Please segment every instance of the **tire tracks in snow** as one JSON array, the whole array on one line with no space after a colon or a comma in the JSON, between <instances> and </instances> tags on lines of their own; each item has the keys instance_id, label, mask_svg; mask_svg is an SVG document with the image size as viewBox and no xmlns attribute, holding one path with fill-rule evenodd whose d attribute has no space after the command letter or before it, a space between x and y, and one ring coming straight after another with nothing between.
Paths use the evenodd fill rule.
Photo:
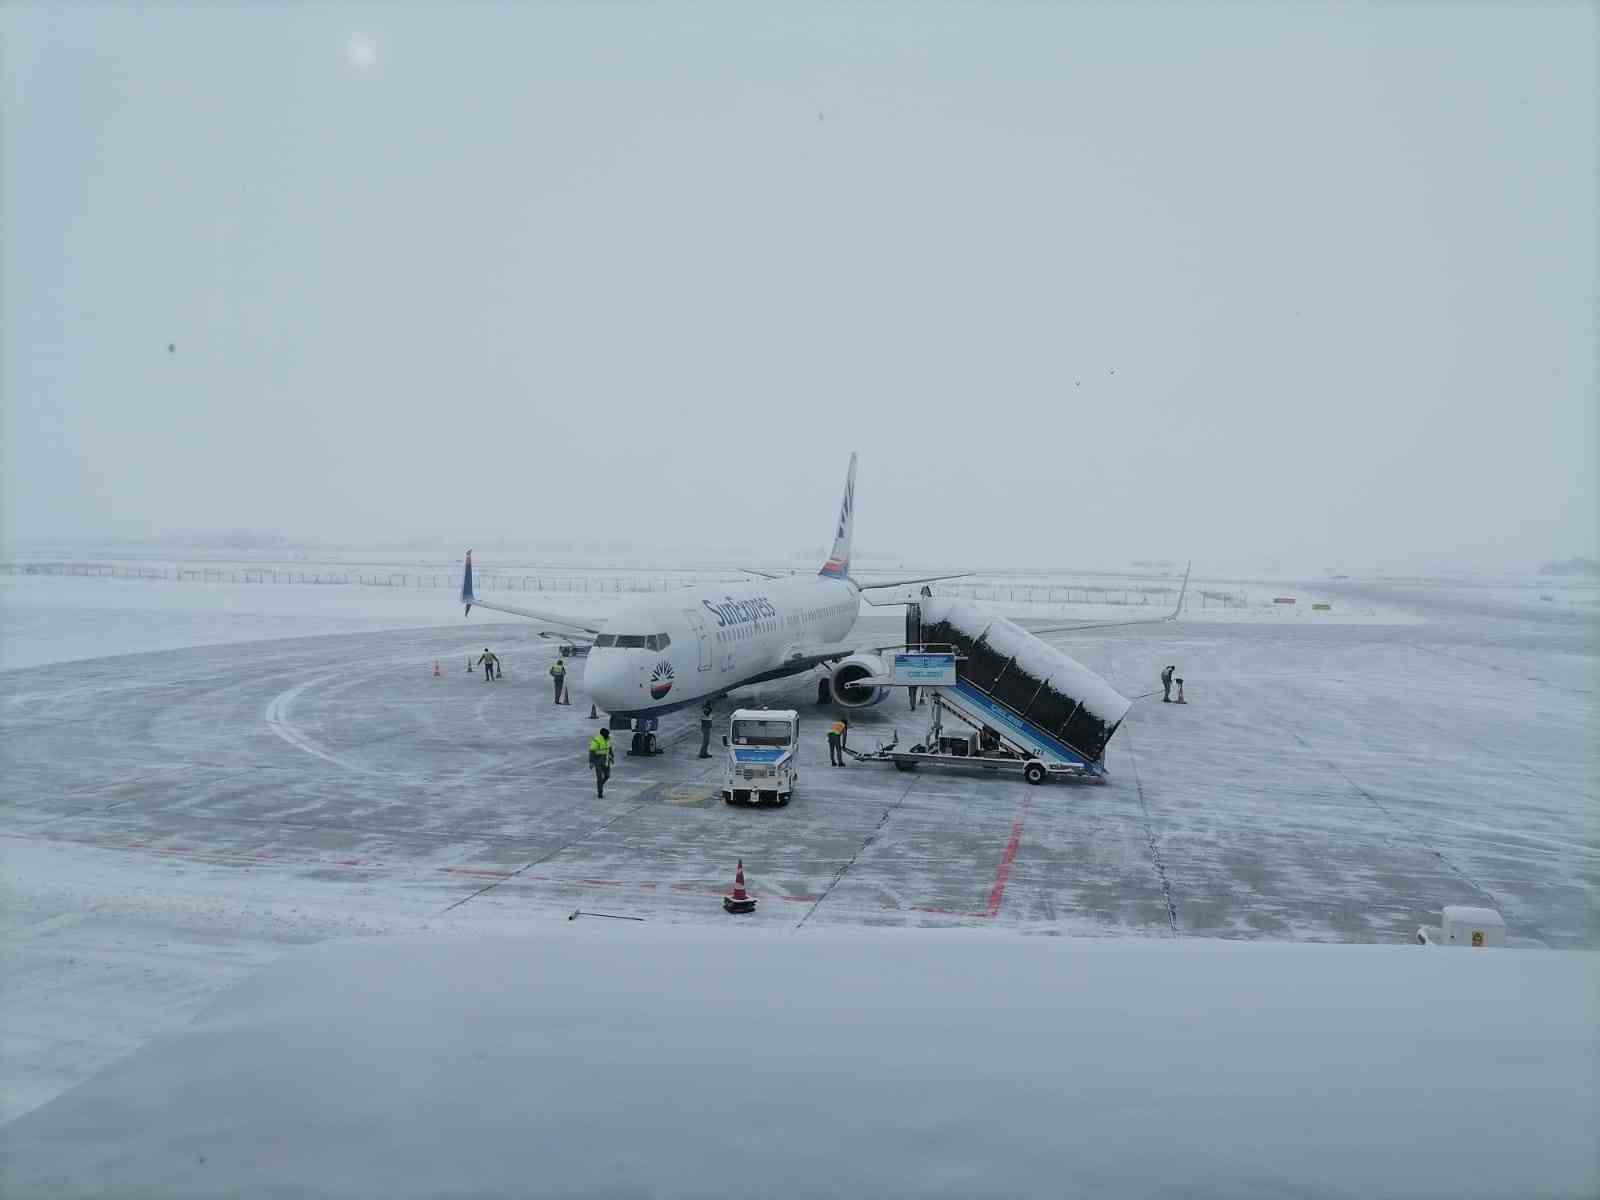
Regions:
<instances>
[{"instance_id":1,"label":"tire tracks in snow","mask_svg":"<svg viewBox=\"0 0 1600 1200\"><path fill-rule=\"evenodd\" d=\"M656 788L646 789L645 799L635 802L608 820L575 836L564 843L501 878L496 879L444 908L437 916L443 916L512 879L519 877L529 870L551 860L568 849L609 828L620 821L657 802Z\"/></svg>"},{"instance_id":2,"label":"tire tracks in snow","mask_svg":"<svg viewBox=\"0 0 1600 1200\"><path fill-rule=\"evenodd\" d=\"M267 726L274 734L293 747L336 766L362 774L377 774L357 764L333 754L298 729L289 719L294 704L303 693L341 677L345 672L333 672L305 681L278 694L267 705L264 716Z\"/></svg>"},{"instance_id":3,"label":"tire tracks in snow","mask_svg":"<svg viewBox=\"0 0 1600 1200\"><path fill-rule=\"evenodd\" d=\"M1181 937L1175 904L1168 875L1160 850L1138 768L1136 754L1129 735L1124 731L1124 745L1127 749L1133 772L1136 789L1142 814L1142 822L1152 862L1156 870L1169 920L1169 927L1173 937Z\"/></svg>"},{"instance_id":4,"label":"tire tracks in snow","mask_svg":"<svg viewBox=\"0 0 1600 1200\"><path fill-rule=\"evenodd\" d=\"M1295 729L1280 719L1280 726L1312 757L1334 772L1353 792L1362 797L1425 851L1431 854L1452 873L1489 900L1494 908L1504 916L1509 912L1493 893L1429 842L1419 831L1384 804L1371 792L1356 782L1337 762L1321 753Z\"/></svg>"},{"instance_id":5,"label":"tire tracks in snow","mask_svg":"<svg viewBox=\"0 0 1600 1200\"><path fill-rule=\"evenodd\" d=\"M890 818L903 804L915 786L914 779L896 800L884 810L877 824L868 834L856 851L835 873L827 886L797 923L795 927L797 931L810 919L868 847L875 842Z\"/></svg>"}]
</instances>

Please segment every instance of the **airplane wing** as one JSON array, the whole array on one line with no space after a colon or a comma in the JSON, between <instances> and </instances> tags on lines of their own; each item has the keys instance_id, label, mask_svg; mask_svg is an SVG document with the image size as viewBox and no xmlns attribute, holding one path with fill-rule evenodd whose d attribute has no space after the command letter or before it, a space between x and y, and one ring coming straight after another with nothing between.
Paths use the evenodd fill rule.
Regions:
<instances>
[{"instance_id":1,"label":"airplane wing","mask_svg":"<svg viewBox=\"0 0 1600 1200\"><path fill-rule=\"evenodd\" d=\"M473 583L471 550L466 555L460 598L468 615L474 605L485 609L521 616L569 631L577 631L593 636L601 631L588 622L551 613L479 598L475 593Z\"/></svg>"},{"instance_id":2,"label":"airplane wing","mask_svg":"<svg viewBox=\"0 0 1600 1200\"><path fill-rule=\"evenodd\" d=\"M1087 630L1115 628L1152 623L1158 623L1178 620L1184 601L1192 562L1186 568L1178 599L1172 612L1159 617L1143 618L1129 621L1105 622L1035 628L1026 627L1028 632L1036 636L1041 634Z\"/></svg>"},{"instance_id":3,"label":"airplane wing","mask_svg":"<svg viewBox=\"0 0 1600 1200\"><path fill-rule=\"evenodd\" d=\"M865 590L886 588L958 578L968 577L973 572L958 572L922 577L896 579L892 580L867 582L851 578L858 588Z\"/></svg>"},{"instance_id":4,"label":"airplane wing","mask_svg":"<svg viewBox=\"0 0 1600 1200\"><path fill-rule=\"evenodd\" d=\"M739 567L735 569L766 579L777 579L788 578L788 575L756 569L748 567Z\"/></svg>"},{"instance_id":5,"label":"airplane wing","mask_svg":"<svg viewBox=\"0 0 1600 1200\"><path fill-rule=\"evenodd\" d=\"M783 666L797 668L815 666L845 658L869 648L856 643L814 643L792 643L784 648L780 661Z\"/></svg>"}]
</instances>

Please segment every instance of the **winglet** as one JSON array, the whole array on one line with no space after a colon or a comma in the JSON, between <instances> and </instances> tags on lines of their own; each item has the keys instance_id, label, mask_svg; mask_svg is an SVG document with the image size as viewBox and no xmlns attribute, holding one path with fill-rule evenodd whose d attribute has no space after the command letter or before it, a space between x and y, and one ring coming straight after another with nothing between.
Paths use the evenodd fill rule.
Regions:
<instances>
[{"instance_id":1,"label":"winglet","mask_svg":"<svg viewBox=\"0 0 1600 1200\"><path fill-rule=\"evenodd\" d=\"M464 573L461 586L460 598L465 607L464 615L469 615L475 599L472 570L472 550L466 551Z\"/></svg>"}]
</instances>

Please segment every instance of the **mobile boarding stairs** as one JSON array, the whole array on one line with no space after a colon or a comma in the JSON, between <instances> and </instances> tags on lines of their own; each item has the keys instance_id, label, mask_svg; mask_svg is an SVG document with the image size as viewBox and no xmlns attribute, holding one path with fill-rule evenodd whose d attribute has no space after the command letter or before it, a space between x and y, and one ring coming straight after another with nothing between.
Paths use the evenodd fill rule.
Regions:
<instances>
[{"instance_id":1,"label":"mobile boarding stairs","mask_svg":"<svg viewBox=\"0 0 1600 1200\"><path fill-rule=\"evenodd\" d=\"M892 762L898 770L911 771L925 765L1020 773L1026 782L1037 785L1051 778L1103 782L1108 774L1103 764L1080 753L1022 717L954 670L965 658L951 653L951 646L906 646L920 659L945 659L950 663L956 682L942 685L908 683L898 670L893 681L882 680L888 686L916 687L930 712L926 734L907 748L901 748L898 728L889 742L869 751L845 750L860 762ZM944 727L947 714L971 728L952 732Z\"/></svg>"}]
</instances>

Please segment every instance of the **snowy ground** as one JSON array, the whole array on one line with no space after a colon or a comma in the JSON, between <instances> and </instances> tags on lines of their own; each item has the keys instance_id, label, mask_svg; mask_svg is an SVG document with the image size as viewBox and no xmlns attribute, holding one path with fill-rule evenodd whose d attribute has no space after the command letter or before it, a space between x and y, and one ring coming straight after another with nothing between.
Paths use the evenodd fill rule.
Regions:
<instances>
[{"instance_id":1,"label":"snowy ground","mask_svg":"<svg viewBox=\"0 0 1600 1200\"><path fill-rule=\"evenodd\" d=\"M5 1118L31 1111L157 1035L178 1030L217 993L299 945L349 933L517 933L583 908L678 925L723 920L716 901L741 855L764 902L751 928L772 935L851 926L955 925L1033 933L1402 943L1445 903L1489 904L1504 913L1510 932L1567 948L1600 948L1597 623L1577 612L1481 604L1456 590L1372 584L1325 585L1335 605L1397 613L1406 623L1327 624L1276 616L1231 625L1196 612L1182 623L1052 637L1130 697L1152 690L1163 663L1178 663L1191 703L1180 708L1142 697L1111 744L1107 785L1032 789L1006 778L866 767L828 770L809 679L764 690L810 717L800 795L787 811L730 810L712 799L715 765L693 757L689 716L663 722L670 753L649 763L625 758L601 802L582 766L588 707L579 672L570 708L552 709L545 670L554 648L520 624L463 623L447 592L29 578L2 580L8 661L32 664L0 674L0 827L5 989L0 1001ZM856 745L922 722L891 703L857 720ZM463 667L487 639L506 660L506 680L489 686ZM870 613L857 631L865 640L896 640L899 616Z\"/></svg>"}]
</instances>

